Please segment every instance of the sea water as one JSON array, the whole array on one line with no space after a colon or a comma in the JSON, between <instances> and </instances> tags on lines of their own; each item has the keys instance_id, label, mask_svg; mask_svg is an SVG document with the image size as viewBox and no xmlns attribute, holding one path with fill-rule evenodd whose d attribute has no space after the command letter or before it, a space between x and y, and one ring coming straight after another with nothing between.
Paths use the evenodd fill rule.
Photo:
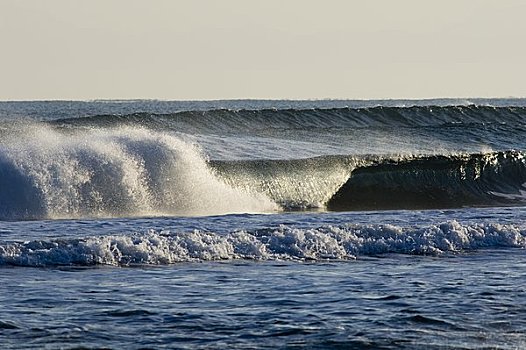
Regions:
<instances>
[{"instance_id":1,"label":"sea water","mask_svg":"<svg viewBox=\"0 0 526 350\"><path fill-rule=\"evenodd\" d=\"M526 100L338 101L213 101L191 102L141 101L43 102L1 102L0 107L0 342L3 348L239 348L522 349L526 341L526 225L525 221L526 167L524 152Z\"/></svg>"}]
</instances>

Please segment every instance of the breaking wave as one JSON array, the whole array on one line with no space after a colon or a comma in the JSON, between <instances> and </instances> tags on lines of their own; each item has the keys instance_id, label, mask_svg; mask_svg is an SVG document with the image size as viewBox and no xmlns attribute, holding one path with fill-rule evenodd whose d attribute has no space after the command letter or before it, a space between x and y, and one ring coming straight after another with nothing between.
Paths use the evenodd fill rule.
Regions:
<instances>
[{"instance_id":1,"label":"breaking wave","mask_svg":"<svg viewBox=\"0 0 526 350\"><path fill-rule=\"evenodd\" d=\"M0 143L0 220L50 219L93 217L122 217L180 215L210 215L232 213L268 213L284 210L320 209L325 210L435 209L471 206L492 206L523 205L526 201L526 161L523 153L515 151L433 156L326 156L302 159L282 160L268 160L210 161L204 156L197 145L189 143L173 135L140 128L92 129L82 132L64 133L40 125L27 127L17 135L12 134Z\"/></svg>"},{"instance_id":2,"label":"breaking wave","mask_svg":"<svg viewBox=\"0 0 526 350\"><path fill-rule=\"evenodd\" d=\"M434 209L468 207L499 206L520 205L526 203L526 160L522 152L514 151L474 154L427 156L330 156L296 160L257 160L212 162L211 165L226 182L232 186L241 188L252 193L263 193L285 209L324 208L337 211L354 210L415 209Z\"/></svg>"},{"instance_id":3,"label":"breaking wave","mask_svg":"<svg viewBox=\"0 0 526 350\"><path fill-rule=\"evenodd\" d=\"M4 220L35 219L50 218L109 217L165 215L206 215L241 212L267 212L277 210L277 206L263 195L251 194L230 187L214 175L198 147L169 134L134 128L125 128L87 131L83 133L62 133L40 125L26 127L16 135L11 135L9 140L3 139L0 145L0 218Z\"/></svg>"},{"instance_id":4,"label":"breaking wave","mask_svg":"<svg viewBox=\"0 0 526 350\"><path fill-rule=\"evenodd\" d=\"M522 205L526 204L526 160L523 152L514 151L473 154L408 157L380 160L354 170L348 181L328 200L327 207L332 210L367 210L390 209L430 209L472 207Z\"/></svg>"},{"instance_id":5,"label":"breaking wave","mask_svg":"<svg viewBox=\"0 0 526 350\"><path fill-rule=\"evenodd\" d=\"M237 259L272 260L293 260L297 261L334 259L339 260L354 259L358 257L390 253L418 255L436 255L488 248L526 248L526 229L518 226L487 223L464 225L456 221L451 221L435 225L420 227L403 227L391 225L354 225L326 226L310 229L305 229L284 225L251 231L237 231L226 234L201 231L172 233L168 230L124 235L115 235L72 239L38 240L26 242L0 242L0 265L37 266L79 265L83 266L100 265L126 266L135 265L162 265L180 262Z\"/></svg>"},{"instance_id":6,"label":"breaking wave","mask_svg":"<svg viewBox=\"0 0 526 350\"><path fill-rule=\"evenodd\" d=\"M22 220L97 217L123 217L181 215L209 215L233 213L272 213L277 211L314 209L339 211L354 210L421 209L524 205L526 201L526 161L524 152L513 150L480 153L406 154L401 155L373 154L334 155L295 159L263 159L209 160L197 143L205 137L196 132L188 134L174 132L174 124L166 130L151 125L159 120L169 121L188 131L190 127L217 131L240 128L311 126L315 128L347 125L423 125L455 123L495 123L519 128L526 113L526 107L494 107L469 105L444 107L418 106L404 108L387 107L299 110L224 110L181 112L170 115L139 114L120 116L113 115L55 120L51 122L26 124L8 123L0 131L0 220ZM242 145L247 139L234 133L237 144ZM281 143L270 137L272 147Z\"/></svg>"}]
</instances>

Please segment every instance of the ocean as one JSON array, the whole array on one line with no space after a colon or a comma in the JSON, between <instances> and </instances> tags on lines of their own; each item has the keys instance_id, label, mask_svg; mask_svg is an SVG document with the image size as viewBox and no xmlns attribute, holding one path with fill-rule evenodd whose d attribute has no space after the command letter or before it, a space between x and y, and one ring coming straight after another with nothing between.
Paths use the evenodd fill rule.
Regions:
<instances>
[{"instance_id":1,"label":"ocean","mask_svg":"<svg viewBox=\"0 0 526 350\"><path fill-rule=\"evenodd\" d=\"M282 101L270 100L186 101L123 100L0 102L0 348L5 349L150 349L522 349L526 347L526 99L357 100Z\"/></svg>"}]
</instances>

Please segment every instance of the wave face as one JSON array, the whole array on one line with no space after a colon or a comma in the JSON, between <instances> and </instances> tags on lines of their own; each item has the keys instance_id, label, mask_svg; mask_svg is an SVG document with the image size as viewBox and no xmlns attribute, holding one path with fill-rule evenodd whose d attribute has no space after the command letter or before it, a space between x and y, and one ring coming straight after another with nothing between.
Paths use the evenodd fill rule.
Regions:
<instances>
[{"instance_id":1,"label":"wave face","mask_svg":"<svg viewBox=\"0 0 526 350\"><path fill-rule=\"evenodd\" d=\"M335 259L339 260L354 259L358 256L363 256L389 253L406 254L428 254L433 255L486 248L526 248L526 229L511 225L489 224L462 225L457 220L436 225L412 228L389 225L353 225L327 226L310 229L304 229L283 225L251 231L237 231L226 234L198 231L178 233L151 230L144 234L102 236L77 239L39 240L27 242L0 242L0 265L35 266L78 265L84 266L95 265L112 265L116 266L173 264L179 262L236 259L275 260L318 260Z\"/></svg>"},{"instance_id":2,"label":"wave face","mask_svg":"<svg viewBox=\"0 0 526 350\"><path fill-rule=\"evenodd\" d=\"M480 154L422 157L384 160L356 169L348 180L327 203L328 208L335 210L408 209L422 209L453 208L476 206L520 205L526 203L526 165L524 153L514 151Z\"/></svg>"},{"instance_id":3,"label":"wave face","mask_svg":"<svg viewBox=\"0 0 526 350\"><path fill-rule=\"evenodd\" d=\"M283 210L334 210L429 209L492 206L513 206L526 204L526 176L524 147L526 106L478 106L469 104L460 106L372 106L356 108L226 109L180 111L173 113L96 114L91 116L46 118L22 122L0 117L0 220L52 219L94 217L122 217L176 215L208 215L232 213L272 213Z\"/></svg>"}]
</instances>

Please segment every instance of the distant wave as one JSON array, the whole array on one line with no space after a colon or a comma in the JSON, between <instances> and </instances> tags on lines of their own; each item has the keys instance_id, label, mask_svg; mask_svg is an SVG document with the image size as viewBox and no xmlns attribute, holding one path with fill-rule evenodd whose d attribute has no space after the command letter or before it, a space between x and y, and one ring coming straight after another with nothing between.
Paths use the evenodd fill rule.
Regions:
<instances>
[{"instance_id":1,"label":"distant wave","mask_svg":"<svg viewBox=\"0 0 526 350\"><path fill-rule=\"evenodd\" d=\"M68 128L77 127L103 127L127 125L147 127L157 129L168 129L191 133L210 132L223 132L263 130L268 129L341 128L394 127L416 127L468 125L485 125L489 124L522 126L526 115L526 107L500 107L469 105L451 106L370 107L356 108L341 108L283 109L237 110L219 109L204 111L184 111L170 114L138 113L119 115L97 115L78 118L66 118L49 121L51 125Z\"/></svg>"},{"instance_id":2,"label":"distant wave","mask_svg":"<svg viewBox=\"0 0 526 350\"><path fill-rule=\"evenodd\" d=\"M422 227L403 227L391 225L354 225L326 226L310 229L297 228L290 226L269 227L253 231L235 231L227 234L199 231L172 233L168 231L152 231L127 235L117 235L93 237L78 239L37 240L26 242L0 242L0 265L31 266L43 267L47 266L76 265L86 266L97 265L129 266L138 265L161 265L181 262L235 259L274 260L294 260L301 261L334 259L338 260L353 259L360 256L374 255L390 253L405 254L426 254L435 255L480 249L508 247L526 248L526 229L517 226L486 223L464 225L456 221L451 221Z\"/></svg>"}]
</instances>

